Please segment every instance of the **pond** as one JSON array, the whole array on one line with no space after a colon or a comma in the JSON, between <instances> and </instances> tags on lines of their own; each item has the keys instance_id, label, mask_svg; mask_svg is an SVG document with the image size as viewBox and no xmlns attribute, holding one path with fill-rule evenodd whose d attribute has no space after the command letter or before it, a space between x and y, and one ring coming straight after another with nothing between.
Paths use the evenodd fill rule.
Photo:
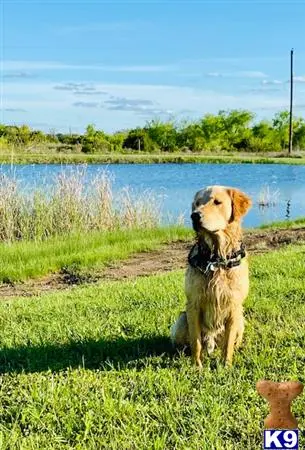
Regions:
<instances>
[{"instance_id":1,"label":"pond","mask_svg":"<svg viewBox=\"0 0 305 450\"><path fill-rule=\"evenodd\" d=\"M128 186L132 189L135 195L142 193L146 190L153 193L162 202L163 222L174 221L179 216L184 215L188 225L192 198L195 192L205 186L216 184L237 187L243 190L252 197L254 206L244 220L244 226L251 227L275 221L305 216L305 166L274 164L141 164L129 165L125 164L111 165L96 164L85 166L85 176L88 181L106 169L114 176L114 190L116 191ZM53 184L56 176L63 171L70 171L80 166L71 165L47 164L35 165L30 164L17 166L1 165L1 172L16 178L24 189L32 189ZM271 204L265 207L258 204L266 202Z\"/></svg>"}]
</instances>

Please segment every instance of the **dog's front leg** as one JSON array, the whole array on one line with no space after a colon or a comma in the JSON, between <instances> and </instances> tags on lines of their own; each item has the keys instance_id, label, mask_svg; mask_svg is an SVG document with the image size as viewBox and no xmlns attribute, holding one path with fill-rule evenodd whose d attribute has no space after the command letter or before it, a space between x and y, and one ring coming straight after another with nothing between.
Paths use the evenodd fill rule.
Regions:
<instances>
[{"instance_id":1,"label":"dog's front leg","mask_svg":"<svg viewBox=\"0 0 305 450\"><path fill-rule=\"evenodd\" d=\"M242 342L243 335L244 331L244 320L243 315L240 319L238 326L237 333L236 341L235 346L237 348L239 348Z\"/></svg>"},{"instance_id":2,"label":"dog's front leg","mask_svg":"<svg viewBox=\"0 0 305 450\"><path fill-rule=\"evenodd\" d=\"M225 326L225 338L223 352L224 359L227 366L231 366L233 357L234 350L238 333L239 327L239 322L234 319L230 318L227 322Z\"/></svg>"},{"instance_id":3,"label":"dog's front leg","mask_svg":"<svg viewBox=\"0 0 305 450\"><path fill-rule=\"evenodd\" d=\"M202 353L201 330L200 316L199 312L195 308L189 307L186 312L187 312L187 318L189 330L189 334L192 357L194 362L199 369L202 369L201 355Z\"/></svg>"}]
</instances>

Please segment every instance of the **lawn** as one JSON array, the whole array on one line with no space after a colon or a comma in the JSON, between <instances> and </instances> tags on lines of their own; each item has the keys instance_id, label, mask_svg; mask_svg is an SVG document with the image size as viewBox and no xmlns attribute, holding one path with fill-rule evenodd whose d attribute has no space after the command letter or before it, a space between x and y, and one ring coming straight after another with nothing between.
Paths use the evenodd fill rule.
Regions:
<instances>
[{"instance_id":1,"label":"lawn","mask_svg":"<svg viewBox=\"0 0 305 450\"><path fill-rule=\"evenodd\" d=\"M305 344L304 320L305 312L305 283L304 246L295 246L268 254L251 257L251 292L245 308L247 322L244 343L235 357L233 369L226 369L219 362L219 353L204 362L204 370L200 374L190 365L189 357L173 354L168 338L170 325L184 305L183 271L122 282L106 282L99 285L78 287L69 291L44 295L30 299L14 299L0 303L2 326L0 360L1 376L0 449L151 449L250 450L262 448L263 420L267 413L267 403L255 392L255 382L262 377L276 381L294 379L304 382ZM295 401L293 408L303 430L305 421L304 394Z\"/></svg>"},{"instance_id":2,"label":"lawn","mask_svg":"<svg viewBox=\"0 0 305 450\"><path fill-rule=\"evenodd\" d=\"M44 241L24 241L0 244L0 282L9 282L22 281L62 270L73 271L89 270L97 267L101 268L114 262L128 258L132 253L149 251L158 248L163 243L189 238L193 235L192 231L181 226L173 226L164 228L146 229L139 229L84 233L52 237Z\"/></svg>"},{"instance_id":3,"label":"lawn","mask_svg":"<svg viewBox=\"0 0 305 450\"><path fill-rule=\"evenodd\" d=\"M259 227L260 229L269 230L291 229L293 229L300 228L305 226L305 217L301 217L293 220L289 220L273 222L270 224L266 224L262 225ZM255 231L255 229L252 230Z\"/></svg>"},{"instance_id":4,"label":"lawn","mask_svg":"<svg viewBox=\"0 0 305 450\"><path fill-rule=\"evenodd\" d=\"M192 240L194 234L192 230L183 226L169 226L164 228L108 231L102 232L93 231L89 233L67 235L51 237L43 241L21 241L0 244L0 283L6 282L13 283L39 277L64 270L68 273L90 274L118 261L126 259L135 253L158 249L162 244L182 240ZM271 224L260 226L265 231L297 228L305 226L305 219L302 218L290 221L276 222ZM258 229L248 229L246 233L257 233Z\"/></svg>"}]
</instances>

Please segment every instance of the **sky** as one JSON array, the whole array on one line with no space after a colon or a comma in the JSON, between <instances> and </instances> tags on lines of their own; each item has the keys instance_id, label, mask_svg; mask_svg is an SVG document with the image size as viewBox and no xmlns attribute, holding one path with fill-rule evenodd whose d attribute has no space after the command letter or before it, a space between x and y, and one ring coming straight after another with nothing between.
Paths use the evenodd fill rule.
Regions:
<instances>
[{"instance_id":1,"label":"sky","mask_svg":"<svg viewBox=\"0 0 305 450\"><path fill-rule=\"evenodd\" d=\"M98 128L110 132L143 125L154 118L164 120L194 120L207 113L216 113L220 110L251 109L258 119L271 118L276 112L289 106L290 49L294 47L294 77L295 83L294 110L296 115L305 115L305 42L304 38L305 0L268 1L264 0L212 0L147 0L119 1L90 0L84 1L60 0L0 0L0 122L8 124L24 124L48 132L83 132L88 124L93 124Z\"/></svg>"}]
</instances>

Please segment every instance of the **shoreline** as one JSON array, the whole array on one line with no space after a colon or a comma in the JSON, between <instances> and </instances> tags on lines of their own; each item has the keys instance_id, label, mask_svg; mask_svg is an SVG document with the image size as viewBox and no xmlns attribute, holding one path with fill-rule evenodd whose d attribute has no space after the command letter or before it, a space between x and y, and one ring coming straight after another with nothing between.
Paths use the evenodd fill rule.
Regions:
<instances>
[{"instance_id":1,"label":"shoreline","mask_svg":"<svg viewBox=\"0 0 305 450\"><path fill-rule=\"evenodd\" d=\"M177 154L98 154L45 154L41 153L21 154L12 153L0 154L0 163L3 164L164 164L168 163L175 164L189 164L193 163L204 164L278 164L301 165L305 165L305 157L295 156L296 157L280 156L267 156L255 154L233 155L227 155Z\"/></svg>"}]
</instances>

